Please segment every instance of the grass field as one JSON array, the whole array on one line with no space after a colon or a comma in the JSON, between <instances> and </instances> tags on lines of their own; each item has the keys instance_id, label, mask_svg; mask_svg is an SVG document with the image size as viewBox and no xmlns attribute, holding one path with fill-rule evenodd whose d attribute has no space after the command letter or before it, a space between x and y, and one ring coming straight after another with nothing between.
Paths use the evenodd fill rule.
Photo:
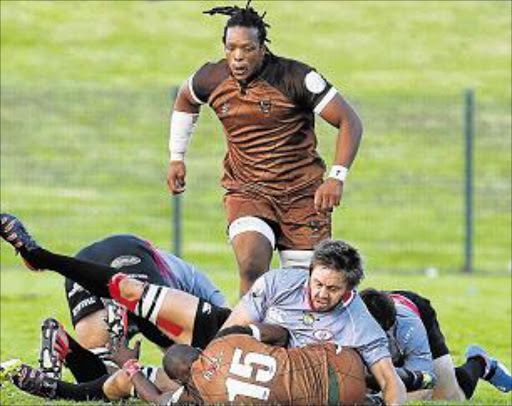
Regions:
<instances>
[{"instance_id":1,"label":"grass field","mask_svg":"<svg viewBox=\"0 0 512 406\"><path fill-rule=\"evenodd\" d=\"M365 256L369 277L365 283L381 287L417 289L434 300L457 363L468 343L481 342L512 367L510 290L511 242L511 3L503 1L400 1L255 1L256 8L268 11L273 52L306 61L326 76L355 105L363 120L365 132L360 152L350 174L342 206L334 215L334 236L357 243ZM94 240L115 232L133 232L170 250L172 238L172 202L165 189L168 119L171 89L206 61L220 58L223 18L202 16L200 11L230 2L186 1L53 2L1 1L1 209L21 215L41 243L69 255ZM184 257L205 269L235 304L237 288L236 265L226 238L219 177L225 142L219 125L209 110L204 110L191 146L188 161L188 189L184 197ZM22 355L35 362L39 321L52 313L69 325L60 278L53 275L30 275L19 269L19 259L1 243L1 359ZM475 160L475 276L463 277L456 275L463 262L463 159L462 94L466 88L474 88L477 102L474 154ZM512 399L483 384L478 389L474 404L512 404ZM319 122L319 147L328 164L332 160L333 130ZM45 404L8 389L1 393L1 404ZM428 267L440 268L441 277L429 280L419 275ZM147 344L143 354L156 364L158 357Z\"/></svg>"}]
</instances>

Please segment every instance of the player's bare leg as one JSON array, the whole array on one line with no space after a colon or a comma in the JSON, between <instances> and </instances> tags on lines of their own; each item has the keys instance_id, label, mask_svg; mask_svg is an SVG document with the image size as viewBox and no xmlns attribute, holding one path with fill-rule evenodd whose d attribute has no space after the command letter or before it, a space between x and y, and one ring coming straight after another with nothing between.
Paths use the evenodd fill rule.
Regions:
<instances>
[{"instance_id":1,"label":"player's bare leg","mask_svg":"<svg viewBox=\"0 0 512 406\"><path fill-rule=\"evenodd\" d=\"M264 273L268 270L272 256L273 249L271 244L267 237L260 233L255 231L247 231L235 236L232 240L232 244L239 268L241 281L240 288L240 296L244 295L250 288L255 281Z\"/></svg>"},{"instance_id":2,"label":"player's bare leg","mask_svg":"<svg viewBox=\"0 0 512 406\"><path fill-rule=\"evenodd\" d=\"M184 344L190 344L192 341L195 319L198 308L199 302L198 298L185 292L170 288L161 286L143 283L135 279L130 278L123 274L118 274L111 281L111 290L112 297L124 305L135 314L145 318L152 322L165 334L177 343Z\"/></svg>"}]
</instances>

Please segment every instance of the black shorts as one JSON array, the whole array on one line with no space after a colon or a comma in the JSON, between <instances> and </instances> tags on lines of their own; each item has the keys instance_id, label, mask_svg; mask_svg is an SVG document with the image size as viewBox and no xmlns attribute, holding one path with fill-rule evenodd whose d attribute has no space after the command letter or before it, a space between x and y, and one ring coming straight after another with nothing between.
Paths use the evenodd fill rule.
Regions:
<instances>
[{"instance_id":1,"label":"black shorts","mask_svg":"<svg viewBox=\"0 0 512 406\"><path fill-rule=\"evenodd\" d=\"M449 353L445 338L440 328L436 313L429 300L415 293L408 291L394 291L390 292L401 295L412 301L417 307L420 313L421 319L427 332L430 349L434 360L443 356Z\"/></svg>"},{"instance_id":2,"label":"black shorts","mask_svg":"<svg viewBox=\"0 0 512 406\"><path fill-rule=\"evenodd\" d=\"M90 245L81 250L76 256L80 259L98 263L116 268L123 267L123 272L141 281L159 285L168 286L169 284L163 277L162 272L154 258L152 249L149 243L133 235L114 235ZM70 279L66 279L65 284L66 295L71 315L71 319L74 326L85 317L104 308L104 299L94 295ZM162 347L169 347L173 342L151 323L146 320L129 313L129 337L139 332L151 341Z\"/></svg>"},{"instance_id":3,"label":"black shorts","mask_svg":"<svg viewBox=\"0 0 512 406\"><path fill-rule=\"evenodd\" d=\"M159 267L154 258L152 249L149 243L133 235L114 235L82 249L76 256L77 258L118 268L122 266L123 272L141 281L162 286L169 286L168 280L163 276L164 272ZM201 299L200 300L194 324L192 346L204 348L215 335L229 315L232 310L215 306ZM85 317L103 308L106 300L94 295L70 279L66 279L65 284L66 294L71 315L71 319L74 326ZM128 338L132 337L139 332L150 341L164 348L168 347L173 344L172 340L163 333L152 323L129 312L128 317Z\"/></svg>"}]
</instances>

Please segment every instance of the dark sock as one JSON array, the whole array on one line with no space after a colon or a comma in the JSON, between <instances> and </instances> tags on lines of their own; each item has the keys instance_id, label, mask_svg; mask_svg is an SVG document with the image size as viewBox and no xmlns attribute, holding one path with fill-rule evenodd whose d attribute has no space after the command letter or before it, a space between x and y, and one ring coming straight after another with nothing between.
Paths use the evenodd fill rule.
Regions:
<instances>
[{"instance_id":1,"label":"dark sock","mask_svg":"<svg viewBox=\"0 0 512 406\"><path fill-rule=\"evenodd\" d=\"M119 272L119 270L103 265L66 256L53 253L39 247L29 251L23 248L20 249L20 253L29 263L37 268L55 271L77 283L95 295L109 298L108 283L112 276Z\"/></svg>"},{"instance_id":2,"label":"dark sock","mask_svg":"<svg viewBox=\"0 0 512 406\"><path fill-rule=\"evenodd\" d=\"M106 374L101 377L93 381L77 384L70 383L62 381L57 381L57 387L54 399L62 399L79 401L98 400L103 400L107 401L109 400L103 391L103 385L110 375Z\"/></svg>"},{"instance_id":3,"label":"dark sock","mask_svg":"<svg viewBox=\"0 0 512 406\"><path fill-rule=\"evenodd\" d=\"M485 370L485 365L480 359L476 358L471 358L466 361L466 363L456 368L455 369L456 377L459 385L465 395L467 400L471 398L475 390L478 383L479 378L483 377Z\"/></svg>"},{"instance_id":4,"label":"dark sock","mask_svg":"<svg viewBox=\"0 0 512 406\"><path fill-rule=\"evenodd\" d=\"M66 333L68 338L70 351L66 357L65 363L75 378L78 383L93 381L108 373L105 365L99 356L84 348L70 336Z\"/></svg>"}]
</instances>

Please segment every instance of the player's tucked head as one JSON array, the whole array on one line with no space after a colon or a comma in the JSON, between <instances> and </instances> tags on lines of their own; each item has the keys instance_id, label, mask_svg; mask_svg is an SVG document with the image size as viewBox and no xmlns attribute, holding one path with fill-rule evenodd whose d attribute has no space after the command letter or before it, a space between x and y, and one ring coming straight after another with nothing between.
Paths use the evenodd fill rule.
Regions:
<instances>
[{"instance_id":1,"label":"player's tucked head","mask_svg":"<svg viewBox=\"0 0 512 406\"><path fill-rule=\"evenodd\" d=\"M170 378L184 384L188 382L190 375L190 370L193 363L200 355L200 351L193 347L181 344L175 344L168 349L164 356L162 361L163 369Z\"/></svg>"},{"instance_id":2,"label":"player's tucked head","mask_svg":"<svg viewBox=\"0 0 512 406\"><path fill-rule=\"evenodd\" d=\"M372 288L368 288L360 292L360 295L367 307L369 311L382 328L386 331L390 329L394 324L396 320L396 309L393 300L385 292L376 290Z\"/></svg>"},{"instance_id":3,"label":"player's tucked head","mask_svg":"<svg viewBox=\"0 0 512 406\"><path fill-rule=\"evenodd\" d=\"M316 311L329 311L342 301L345 295L358 285L363 277L362 259L356 249L344 241L324 240L315 249L310 267L310 278L309 282L311 302Z\"/></svg>"},{"instance_id":4,"label":"player's tucked head","mask_svg":"<svg viewBox=\"0 0 512 406\"><path fill-rule=\"evenodd\" d=\"M240 8L236 6L228 7L216 7L210 10L203 12L210 15L221 14L230 16L224 28L223 41L226 58L232 74L239 81L246 81L261 68L267 49L264 42L269 42L267 35L267 30L268 24L264 22L265 13L260 16L250 5L250 0L249 0L245 8Z\"/></svg>"}]
</instances>

